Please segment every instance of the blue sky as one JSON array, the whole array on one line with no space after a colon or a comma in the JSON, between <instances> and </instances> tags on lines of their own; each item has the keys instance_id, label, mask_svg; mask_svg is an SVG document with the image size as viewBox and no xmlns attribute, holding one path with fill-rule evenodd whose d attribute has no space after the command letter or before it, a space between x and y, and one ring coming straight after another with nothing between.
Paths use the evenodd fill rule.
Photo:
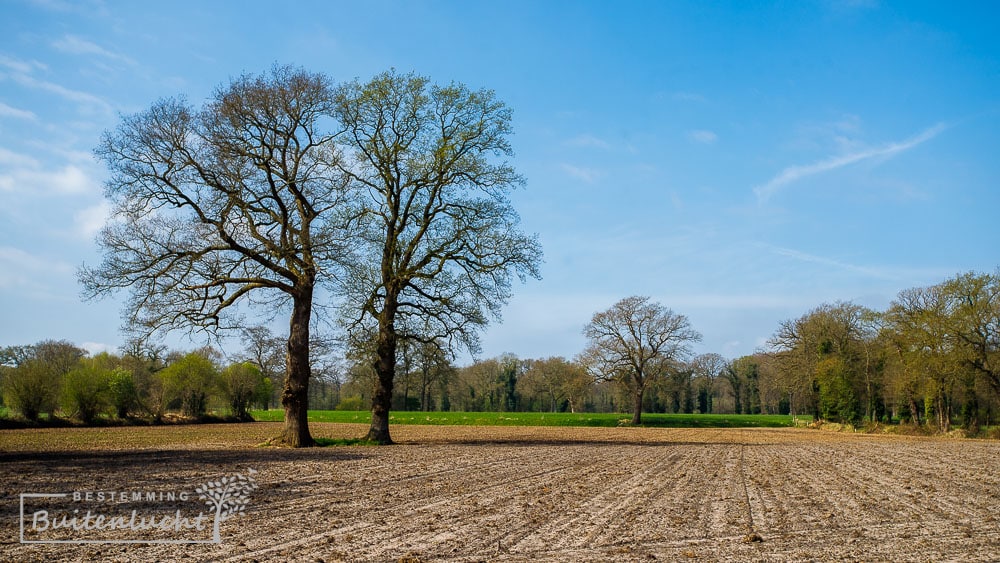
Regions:
<instances>
[{"instance_id":1,"label":"blue sky","mask_svg":"<svg viewBox=\"0 0 1000 563\"><path fill-rule=\"evenodd\" d=\"M483 336L485 358L509 351L522 357L573 356L585 345L580 331L593 313L628 295L647 295L689 318L705 339L695 350L737 357L762 346L783 319L795 318L822 303L843 300L883 309L901 289L934 284L962 271L992 271L999 265L997 211L1000 207L1000 5L990 2L843 1L747 2L258 2L0 1L0 345L25 344L48 338L67 339L95 350L119 346L119 301L81 302L75 272L79 264L99 261L93 239L108 209L102 197L103 168L91 155L101 133L117 124L120 115L142 110L159 97L183 94L197 104L233 75L262 72L276 62L296 64L341 80L367 78L390 67L495 90L514 110L514 164L528 182L513 198L527 231L539 233L546 257L541 280L518 286L500 324L494 324Z\"/></svg>"}]
</instances>

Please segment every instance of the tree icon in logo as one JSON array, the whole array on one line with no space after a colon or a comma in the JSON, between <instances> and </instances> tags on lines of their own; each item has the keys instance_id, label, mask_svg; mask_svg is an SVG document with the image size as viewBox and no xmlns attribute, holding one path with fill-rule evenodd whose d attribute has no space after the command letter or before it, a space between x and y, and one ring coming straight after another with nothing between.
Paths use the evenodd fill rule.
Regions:
<instances>
[{"instance_id":1,"label":"tree icon in logo","mask_svg":"<svg viewBox=\"0 0 1000 563\"><path fill-rule=\"evenodd\" d=\"M250 495L258 486L253 476L257 471L249 469L247 475L240 473L215 481L211 481L195 489L195 492L199 494L199 500L204 500L207 505L215 509L215 514L213 526L213 543L221 543L220 523L234 516L243 514L248 503Z\"/></svg>"}]
</instances>

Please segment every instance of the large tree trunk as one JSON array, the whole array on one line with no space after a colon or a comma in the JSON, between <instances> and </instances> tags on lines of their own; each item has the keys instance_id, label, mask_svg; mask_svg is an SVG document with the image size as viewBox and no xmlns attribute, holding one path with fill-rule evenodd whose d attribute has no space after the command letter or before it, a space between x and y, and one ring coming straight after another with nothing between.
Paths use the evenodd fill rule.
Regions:
<instances>
[{"instance_id":1,"label":"large tree trunk","mask_svg":"<svg viewBox=\"0 0 1000 563\"><path fill-rule=\"evenodd\" d=\"M638 385L634 394L634 404L633 415L631 423L633 425L637 425L641 424L641 418L643 403L644 389L644 385Z\"/></svg>"},{"instance_id":2,"label":"large tree trunk","mask_svg":"<svg viewBox=\"0 0 1000 563\"><path fill-rule=\"evenodd\" d=\"M316 445L309 432L307 419L308 407L308 387L311 371L309 360L310 319L311 315L312 290L310 286L294 297L287 348L287 372L281 402L285 411L285 426L279 441L293 447L306 447Z\"/></svg>"},{"instance_id":3,"label":"large tree trunk","mask_svg":"<svg viewBox=\"0 0 1000 563\"><path fill-rule=\"evenodd\" d=\"M379 331L376 342L376 353L373 365L376 375L372 404L370 429L365 439L383 445L392 444L389 429L389 414L391 406L392 394L395 371L397 340L394 324L396 304L394 299L387 297L381 314L379 318Z\"/></svg>"}]
</instances>

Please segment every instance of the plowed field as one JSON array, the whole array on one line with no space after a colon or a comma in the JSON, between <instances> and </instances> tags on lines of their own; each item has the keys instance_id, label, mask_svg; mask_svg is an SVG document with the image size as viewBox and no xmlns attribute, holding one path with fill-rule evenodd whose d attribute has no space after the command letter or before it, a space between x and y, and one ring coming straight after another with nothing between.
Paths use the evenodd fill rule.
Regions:
<instances>
[{"instance_id":1,"label":"plowed field","mask_svg":"<svg viewBox=\"0 0 1000 563\"><path fill-rule=\"evenodd\" d=\"M666 560L785 561L1000 561L1000 442L841 434L799 429L700 430L696 429L399 426L392 429L399 445L388 447L334 447L300 450L253 447L279 430L277 424L259 423L254 425L7 431L0 432L0 559L14 561L104 560L487 561L640 561ZM20 494L83 491L154 491L195 485L254 468L257 485L244 514L222 521L220 545L79 544L22 544L19 540ZM315 436L354 437L364 433L360 426L313 424Z\"/></svg>"}]
</instances>

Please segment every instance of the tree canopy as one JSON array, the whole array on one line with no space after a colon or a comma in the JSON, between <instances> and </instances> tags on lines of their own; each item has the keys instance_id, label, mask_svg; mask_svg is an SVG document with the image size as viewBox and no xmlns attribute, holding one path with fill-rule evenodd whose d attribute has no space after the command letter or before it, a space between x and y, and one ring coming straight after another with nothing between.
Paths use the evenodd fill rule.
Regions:
<instances>
[{"instance_id":1,"label":"tree canopy","mask_svg":"<svg viewBox=\"0 0 1000 563\"><path fill-rule=\"evenodd\" d=\"M101 265L81 268L80 277L87 297L98 297L123 289L129 293L125 314L130 328L146 333L179 328L197 329L238 328L244 324L235 305L244 302L291 305L287 376L281 402L286 410L286 428L281 440L292 445L311 445L306 418L307 392L310 372L308 344L315 288L331 281L344 247L345 180L341 172L330 115L334 106L333 86L326 76L290 67L277 67L260 76L244 75L217 89L210 101L197 108L180 98L159 99L148 110L123 118L117 129L105 134L95 153L111 170L105 193L115 207L97 242L104 256Z\"/></svg>"},{"instance_id":2,"label":"tree canopy","mask_svg":"<svg viewBox=\"0 0 1000 563\"><path fill-rule=\"evenodd\" d=\"M692 328L686 316L678 314L647 297L633 296L620 300L607 310L595 313L583 332L589 341L580 359L597 378L618 380L633 393L634 402L632 424L639 424L641 419L643 396L650 383L664 376L689 354L691 344L700 340L702 336Z\"/></svg>"},{"instance_id":3,"label":"tree canopy","mask_svg":"<svg viewBox=\"0 0 1000 563\"><path fill-rule=\"evenodd\" d=\"M348 316L353 315L352 329L375 334L373 365L376 376L369 440L390 443L388 423L399 340L414 339L428 343L443 340L460 344L473 351L478 350L478 333L510 296L512 278L537 277L541 253L537 238L519 231L519 218L507 195L525 182L504 158L513 154L507 137L512 133L510 109L489 90L472 90L462 84L434 85L426 77L389 71L363 83L355 81L343 85L337 90L335 115L346 130L340 138L345 155L342 172L349 176L358 197L359 237L356 241L348 289ZM420 327L417 333L405 327ZM416 316L420 322L406 322Z\"/></svg>"}]
</instances>

